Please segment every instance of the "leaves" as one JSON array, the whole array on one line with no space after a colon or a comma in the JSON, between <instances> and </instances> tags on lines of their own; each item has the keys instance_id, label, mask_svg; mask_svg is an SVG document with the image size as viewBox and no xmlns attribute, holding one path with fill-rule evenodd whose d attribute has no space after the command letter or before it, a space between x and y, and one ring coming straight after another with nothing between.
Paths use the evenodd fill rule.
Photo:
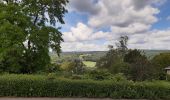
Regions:
<instances>
[{"instance_id":1,"label":"leaves","mask_svg":"<svg viewBox=\"0 0 170 100\"><path fill-rule=\"evenodd\" d=\"M5 55L9 52L14 49L17 50L19 49L19 55L13 63L18 63L17 65L22 67L20 71L23 73L33 73L37 71L42 70L49 64L50 64L50 58L48 54L50 48L58 53L58 56L61 51L61 47L60 45L63 40L62 38L62 34L59 30L59 28L54 28L57 22L62 23L63 25L64 21L63 19L64 15L67 11L65 7L68 2L67 0L2 0L2 2L0 2L0 55L2 60L0 60L0 63L3 67L7 67L3 63L7 61L11 61L11 57L15 57L15 55L11 55L11 56L4 59ZM47 23L51 24L51 26L47 26Z\"/></svg>"}]
</instances>

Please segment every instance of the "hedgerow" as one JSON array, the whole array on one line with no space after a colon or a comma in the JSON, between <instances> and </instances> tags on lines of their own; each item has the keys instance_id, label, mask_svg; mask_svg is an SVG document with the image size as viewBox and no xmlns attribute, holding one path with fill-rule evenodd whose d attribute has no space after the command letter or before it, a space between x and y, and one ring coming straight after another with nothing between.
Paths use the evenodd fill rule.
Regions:
<instances>
[{"instance_id":1,"label":"hedgerow","mask_svg":"<svg viewBox=\"0 0 170 100\"><path fill-rule=\"evenodd\" d=\"M0 78L0 96L2 97L6 96L23 97L82 97L105 98L105 97L109 98L113 98L120 99L118 98L133 99L170 99L170 83L166 82L142 82L138 83L132 82L115 82L110 80L108 81L104 81L84 80L75 80L59 78L52 78L47 76L29 75L1 75Z\"/></svg>"}]
</instances>

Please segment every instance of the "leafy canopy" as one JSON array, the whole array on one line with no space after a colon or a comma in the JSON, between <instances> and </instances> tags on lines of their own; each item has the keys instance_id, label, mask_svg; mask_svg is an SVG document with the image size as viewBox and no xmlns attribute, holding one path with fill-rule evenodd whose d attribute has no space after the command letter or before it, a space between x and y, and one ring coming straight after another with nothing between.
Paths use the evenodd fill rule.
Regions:
<instances>
[{"instance_id":1,"label":"leafy canopy","mask_svg":"<svg viewBox=\"0 0 170 100\"><path fill-rule=\"evenodd\" d=\"M68 11L64 8L68 2L68 0L1 0L0 3L0 67L2 71L14 72L19 73L32 73L41 70L50 63L50 58L48 54L49 53L49 49L51 49L59 54L61 52L61 48L60 44L63 40L62 38L62 34L59 30L59 28L55 28L57 23L58 22L62 24L64 24L64 19L63 21L64 14ZM13 69L15 70L10 70Z\"/></svg>"}]
</instances>

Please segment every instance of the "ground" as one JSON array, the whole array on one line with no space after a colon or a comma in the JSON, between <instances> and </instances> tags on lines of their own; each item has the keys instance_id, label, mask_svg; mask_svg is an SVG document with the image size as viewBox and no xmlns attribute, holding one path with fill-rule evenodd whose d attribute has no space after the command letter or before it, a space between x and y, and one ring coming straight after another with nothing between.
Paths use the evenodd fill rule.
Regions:
<instances>
[{"instance_id":1,"label":"ground","mask_svg":"<svg viewBox=\"0 0 170 100\"><path fill-rule=\"evenodd\" d=\"M0 98L0 100L113 100L111 99L106 98L100 99L96 99L82 98Z\"/></svg>"}]
</instances>

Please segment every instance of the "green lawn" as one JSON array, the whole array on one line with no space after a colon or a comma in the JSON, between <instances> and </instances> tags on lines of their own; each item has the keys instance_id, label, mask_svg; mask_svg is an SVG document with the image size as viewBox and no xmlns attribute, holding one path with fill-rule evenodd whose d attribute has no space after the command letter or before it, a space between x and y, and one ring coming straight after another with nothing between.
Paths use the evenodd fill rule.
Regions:
<instances>
[{"instance_id":1,"label":"green lawn","mask_svg":"<svg viewBox=\"0 0 170 100\"><path fill-rule=\"evenodd\" d=\"M95 67L96 63L97 62L87 61L83 61L84 64L88 67Z\"/></svg>"}]
</instances>

